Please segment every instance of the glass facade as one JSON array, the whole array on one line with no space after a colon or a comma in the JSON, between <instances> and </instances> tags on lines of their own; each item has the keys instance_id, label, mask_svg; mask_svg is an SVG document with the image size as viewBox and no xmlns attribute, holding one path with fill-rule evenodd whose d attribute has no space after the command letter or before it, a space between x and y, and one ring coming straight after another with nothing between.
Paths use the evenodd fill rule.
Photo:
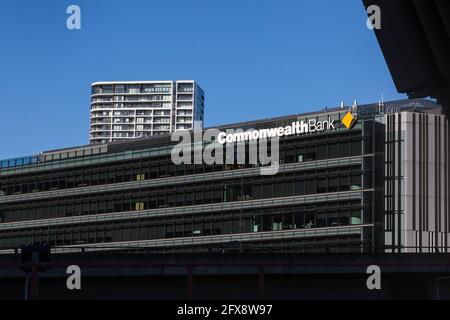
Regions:
<instances>
[{"instance_id":1,"label":"glass facade","mask_svg":"<svg viewBox=\"0 0 450 320\"><path fill-rule=\"evenodd\" d=\"M219 250L325 252L354 252L373 251L383 244L383 169L384 126L372 116L360 116L350 130L339 124L332 130L280 138L279 144L279 172L275 175L261 175L259 164L172 164L170 153L175 144L167 134L126 142L53 151L41 154L36 161L16 161L0 168L0 250L10 250L32 242L47 242L53 247L65 251L80 247L96 250L142 250L154 252L189 252ZM230 125L218 129L261 129L288 125L300 119L335 119L337 125L348 110L338 110ZM100 90L127 92L138 88L125 86L111 86ZM194 89L185 84L178 89L184 94ZM141 86L139 90L157 90Z\"/></svg>"}]
</instances>

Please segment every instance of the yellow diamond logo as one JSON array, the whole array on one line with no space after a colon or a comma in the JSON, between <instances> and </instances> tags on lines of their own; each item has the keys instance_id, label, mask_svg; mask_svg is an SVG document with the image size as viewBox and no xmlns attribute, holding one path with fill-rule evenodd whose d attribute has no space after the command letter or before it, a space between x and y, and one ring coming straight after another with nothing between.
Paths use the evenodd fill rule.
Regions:
<instances>
[{"instance_id":1,"label":"yellow diamond logo","mask_svg":"<svg viewBox=\"0 0 450 320\"><path fill-rule=\"evenodd\" d=\"M350 111L349 110L342 120L342 122L347 129L350 129L353 123L354 117Z\"/></svg>"}]
</instances>

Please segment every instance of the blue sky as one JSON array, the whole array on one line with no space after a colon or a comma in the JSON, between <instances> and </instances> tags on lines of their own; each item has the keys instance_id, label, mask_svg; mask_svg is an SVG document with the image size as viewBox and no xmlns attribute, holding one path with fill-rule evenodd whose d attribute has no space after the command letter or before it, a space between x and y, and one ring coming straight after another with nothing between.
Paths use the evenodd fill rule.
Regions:
<instances>
[{"instance_id":1,"label":"blue sky","mask_svg":"<svg viewBox=\"0 0 450 320\"><path fill-rule=\"evenodd\" d=\"M32 0L26 1L2 1L0 14L0 159L22 156L45 150L87 144L89 135L90 84L94 81L172 79L196 79L206 92L205 122L207 126L310 111L327 106L337 106L342 99L349 105L355 98L360 103L377 102L383 92L386 101L405 97L397 93L373 32L366 28L366 17L361 0L228 0L224 1L202 0L130 0L126 1L104 0ZM80 5L82 12L82 31L69 31L66 27L66 8L71 4Z\"/></svg>"}]
</instances>

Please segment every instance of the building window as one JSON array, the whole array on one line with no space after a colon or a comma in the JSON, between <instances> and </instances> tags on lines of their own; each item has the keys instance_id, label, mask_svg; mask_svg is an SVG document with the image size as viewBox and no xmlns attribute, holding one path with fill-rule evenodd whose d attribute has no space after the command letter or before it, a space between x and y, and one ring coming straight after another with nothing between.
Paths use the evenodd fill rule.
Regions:
<instances>
[{"instance_id":1,"label":"building window","mask_svg":"<svg viewBox=\"0 0 450 320\"><path fill-rule=\"evenodd\" d=\"M359 139L358 141L352 141L351 144L351 155L354 156L361 155L362 151L362 143Z\"/></svg>"},{"instance_id":2,"label":"building window","mask_svg":"<svg viewBox=\"0 0 450 320\"><path fill-rule=\"evenodd\" d=\"M335 227L339 225L338 222L338 212L336 211L330 211L328 214L328 226L333 227Z\"/></svg>"},{"instance_id":3,"label":"building window","mask_svg":"<svg viewBox=\"0 0 450 320\"><path fill-rule=\"evenodd\" d=\"M127 88L127 93L138 94L139 92L139 85L128 85Z\"/></svg>"},{"instance_id":4,"label":"building window","mask_svg":"<svg viewBox=\"0 0 450 320\"><path fill-rule=\"evenodd\" d=\"M125 86L123 85L115 85L115 93L124 93L125 91Z\"/></svg>"},{"instance_id":5,"label":"building window","mask_svg":"<svg viewBox=\"0 0 450 320\"><path fill-rule=\"evenodd\" d=\"M339 191L349 191L350 187L350 178L348 174L341 174L339 180Z\"/></svg>"},{"instance_id":6,"label":"building window","mask_svg":"<svg viewBox=\"0 0 450 320\"><path fill-rule=\"evenodd\" d=\"M296 180L295 183L295 194L298 195L304 195L305 193L305 181L303 180Z\"/></svg>"},{"instance_id":7,"label":"building window","mask_svg":"<svg viewBox=\"0 0 450 320\"><path fill-rule=\"evenodd\" d=\"M138 211L144 210L144 203L142 202L138 202L136 203L135 204L135 210Z\"/></svg>"},{"instance_id":8,"label":"building window","mask_svg":"<svg viewBox=\"0 0 450 320\"><path fill-rule=\"evenodd\" d=\"M136 177L136 181L140 181L145 180L145 174L137 174Z\"/></svg>"},{"instance_id":9,"label":"building window","mask_svg":"<svg viewBox=\"0 0 450 320\"><path fill-rule=\"evenodd\" d=\"M330 143L328 146L328 158L332 159L334 158L338 158L339 156L339 152L338 143L336 142L334 143Z\"/></svg>"},{"instance_id":10,"label":"building window","mask_svg":"<svg viewBox=\"0 0 450 320\"><path fill-rule=\"evenodd\" d=\"M329 176L328 179L328 192L338 192L339 190L339 181L338 176Z\"/></svg>"},{"instance_id":11,"label":"building window","mask_svg":"<svg viewBox=\"0 0 450 320\"><path fill-rule=\"evenodd\" d=\"M351 210L350 219L350 224L355 225L361 224L362 223L361 216L361 210L357 209L353 209Z\"/></svg>"},{"instance_id":12,"label":"building window","mask_svg":"<svg viewBox=\"0 0 450 320\"><path fill-rule=\"evenodd\" d=\"M317 220L316 218L317 226L318 228L322 228L327 226L327 217L326 212L318 212L317 215Z\"/></svg>"},{"instance_id":13,"label":"building window","mask_svg":"<svg viewBox=\"0 0 450 320\"><path fill-rule=\"evenodd\" d=\"M317 160L322 160L327 158L327 145L325 144L319 144L317 147Z\"/></svg>"},{"instance_id":14,"label":"building window","mask_svg":"<svg viewBox=\"0 0 450 320\"><path fill-rule=\"evenodd\" d=\"M362 177L361 179L361 174L352 174L351 179L351 183L350 181L351 186L351 190L357 190L361 189L362 183L361 184Z\"/></svg>"},{"instance_id":15,"label":"building window","mask_svg":"<svg viewBox=\"0 0 450 320\"><path fill-rule=\"evenodd\" d=\"M318 178L317 185L317 193L326 193L327 191L327 181L326 177L320 177L322 178Z\"/></svg>"},{"instance_id":16,"label":"building window","mask_svg":"<svg viewBox=\"0 0 450 320\"><path fill-rule=\"evenodd\" d=\"M341 141L339 145L339 156L342 157L346 157L350 156L350 152L349 148L350 146L350 142L348 141Z\"/></svg>"},{"instance_id":17,"label":"building window","mask_svg":"<svg viewBox=\"0 0 450 320\"><path fill-rule=\"evenodd\" d=\"M312 194L316 193L316 180L313 178L308 178L306 181L306 194Z\"/></svg>"}]
</instances>

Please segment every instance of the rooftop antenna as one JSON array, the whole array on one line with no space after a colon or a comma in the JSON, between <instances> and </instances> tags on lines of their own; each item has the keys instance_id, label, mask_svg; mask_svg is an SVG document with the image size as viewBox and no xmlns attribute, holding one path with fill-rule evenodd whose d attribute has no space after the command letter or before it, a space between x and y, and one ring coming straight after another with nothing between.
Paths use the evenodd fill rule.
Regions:
<instances>
[{"instance_id":1,"label":"rooftop antenna","mask_svg":"<svg viewBox=\"0 0 450 320\"><path fill-rule=\"evenodd\" d=\"M352 113L356 113L357 111L357 106L358 108L357 101L355 98L353 105L351 107Z\"/></svg>"},{"instance_id":2,"label":"rooftop antenna","mask_svg":"<svg viewBox=\"0 0 450 320\"><path fill-rule=\"evenodd\" d=\"M382 91L381 96L381 101L379 101L379 113L382 113L384 108L384 95Z\"/></svg>"}]
</instances>

